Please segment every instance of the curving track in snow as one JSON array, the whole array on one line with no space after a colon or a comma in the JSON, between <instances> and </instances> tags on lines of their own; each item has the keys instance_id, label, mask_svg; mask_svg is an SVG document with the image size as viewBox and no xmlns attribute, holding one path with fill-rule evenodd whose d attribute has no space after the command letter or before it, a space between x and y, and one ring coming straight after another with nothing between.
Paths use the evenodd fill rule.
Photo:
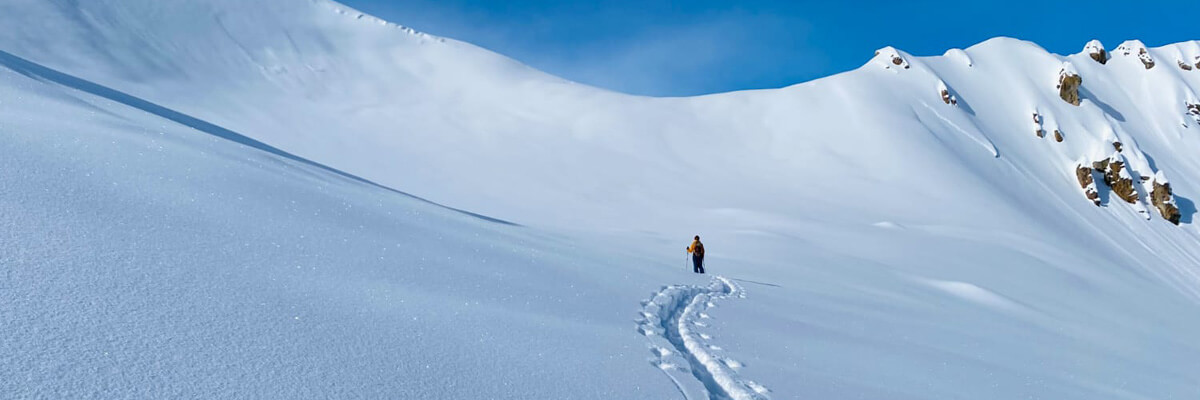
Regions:
<instances>
[{"instance_id":1,"label":"curving track in snow","mask_svg":"<svg viewBox=\"0 0 1200 400\"><path fill-rule=\"evenodd\" d=\"M704 320L712 318L704 311L715 306L718 299L745 297L741 287L727 278L716 276L708 286L680 285L665 286L648 300L642 302L643 307L638 318L638 332L649 338L655 358L649 361L670 377L683 395L689 399L734 400L767 399L768 389L753 381L743 379L737 371L743 366L740 362L721 356L721 348L710 343L712 337L697 330L708 326Z\"/></svg>"}]
</instances>

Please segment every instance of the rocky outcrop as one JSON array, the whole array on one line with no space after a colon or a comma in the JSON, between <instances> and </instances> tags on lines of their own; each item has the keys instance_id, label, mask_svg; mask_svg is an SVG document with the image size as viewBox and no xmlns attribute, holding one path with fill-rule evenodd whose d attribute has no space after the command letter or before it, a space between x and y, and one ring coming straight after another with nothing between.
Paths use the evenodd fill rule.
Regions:
<instances>
[{"instance_id":1,"label":"rocky outcrop","mask_svg":"<svg viewBox=\"0 0 1200 400\"><path fill-rule=\"evenodd\" d=\"M1136 204L1139 199L1139 197L1132 178L1126 169L1126 165L1119 154L1115 153L1106 159L1093 163L1093 167L1096 171L1101 173L1105 184L1111 188L1114 193L1123 200L1131 204Z\"/></svg>"},{"instance_id":2,"label":"rocky outcrop","mask_svg":"<svg viewBox=\"0 0 1200 400\"><path fill-rule=\"evenodd\" d=\"M1075 165L1075 174L1079 184L1083 188L1088 199L1097 205L1101 204L1093 175L1093 171L1101 177L1104 184L1110 188L1119 198L1131 204L1137 204L1139 197L1132 178L1126 169L1125 163L1119 153L1114 153L1110 156L1090 163L1090 169L1085 158L1078 161Z\"/></svg>"},{"instance_id":3,"label":"rocky outcrop","mask_svg":"<svg viewBox=\"0 0 1200 400\"><path fill-rule=\"evenodd\" d=\"M1125 56L1136 55L1148 71L1155 66L1155 61L1141 41L1137 40L1130 40L1121 44L1117 49L1119 53Z\"/></svg>"},{"instance_id":4,"label":"rocky outcrop","mask_svg":"<svg viewBox=\"0 0 1200 400\"><path fill-rule=\"evenodd\" d=\"M1153 177L1134 173L1154 170L1147 162L1149 156L1141 152L1135 144L1125 146L1110 136L1104 141L1110 141L1117 150L1106 156L1096 153L1081 158L1074 163L1074 172L1078 184L1089 201L1098 206L1102 206L1118 198L1129 204L1142 217L1148 220L1152 219L1153 211L1147 206L1152 205L1164 219L1178 225L1181 219L1181 213L1175 202L1170 186L1162 171L1156 172ZM1110 190L1102 192L1098 190L1101 183ZM1121 147L1126 147L1123 154Z\"/></svg>"},{"instance_id":5,"label":"rocky outcrop","mask_svg":"<svg viewBox=\"0 0 1200 400\"><path fill-rule=\"evenodd\" d=\"M1054 138L1056 142L1063 142L1064 138L1063 135L1060 130L1056 129L1052 132L1054 133Z\"/></svg>"},{"instance_id":6,"label":"rocky outcrop","mask_svg":"<svg viewBox=\"0 0 1200 400\"><path fill-rule=\"evenodd\" d=\"M1174 200L1170 185L1163 173L1160 171L1154 176L1153 188L1150 194L1151 202L1163 218L1176 225L1180 223L1181 214Z\"/></svg>"},{"instance_id":7,"label":"rocky outcrop","mask_svg":"<svg viewBox=\"0 0 1200 400\"><path fill-rule=\"evenodd\" d=\"M1086 44L1084 50L1092 59L1101 64L1106 64L1108 58L1108 54L1100 41L1096 40L1092 40Z\"/></svg>"},{"instance_id":8,"label":"rocky outcrop","mask_svg":"<svg viewBox=\"0 0 1200 400\"><path fill-rule=\"evenodd\" d=\"M1033 128L1036 136L1042 139L1045 135L1045 131L1043 127L1043 119L1041 115L1035 110L1032 115Z\"/></svg>"},{"instance_id":9,"label":"rocky outcrop","mask_svg":"<svg viewBox=\"0 0 1200 400\"><path fill-rule=\"evenodd\" d=\"M888 46L875 51L875 55L876 59L880 59L883 63L885 69L891 69L897 67L909 70L910 66L907 60L902 56L898 50L890 46Z\"/></svg>"},{"instance_id":10,"label":"rocky outcrop","mask_svg":"<svg viewBox=\"0 0 1200 400\"><path fill-rule=\"evenodd\" d=\"M1080 161L1075 165L1075 171L1078 182L1085 193L1085 196L1097 206L1101 206L1101 202L1092 172L1092 168L1086 165L1084 162Z\"/></svg>"},{"instance_id":11,"label":"rocky outcrop","mask_svg":"<svg viewBox=\"0 0 1200 400\"><path fill-rule=\"evenodd\" d=\"M1200 124L1200 103L1185 103L1185 107L1186 109L1185 114L1189 116L1196 121L1197 124Z\"/></svg>"},{"instance_id":12,"label":"rocky outcrop","mask_svg":"<svg viewBox=\"0 0 1200 400\"><path fill-rule=\"evenodd\" d=\"M1139 50L1138 58L1144 65L1147 70L1152 68L1155 66L1155 62L1146 49L1144 48Z\"/></svg>"},{"instance_id":13,"label":"rocky outcrop","mask_svg":"<svg viewBox=\"0 0 1200 400\"><path fill-rule=\"evenodd\" d=\"M1064 62L1059 72L1058 83L1056 87L1059 91L1059 96L1068 103L1077 106L1080 104L1079 89L1082 83L1082 79L1069 62Z\"/></svg>"},{"instance_id":14,"label":"rocky outcrop","mask_svg":"<svg viewBox=\"0 0 1200 400\"><path fill-rule=\"evenodd\" d=\"M957 105L957 97L950 93L948 88L943 81L939 81L938 87L939 93L944 103L951 105Z\"/></svg>"},{"instance_id":15,"label":"rocky outcrop","mask_svg":"<svg viewBox=\"0 0 1200 400\"><path fill-rule=\"evenodd\" d=\"M1186 63L1182 60L1178 60L1177 62L1179 67L1185 71L1189 71L1193 69L1193 67L1187 63Z\"/></svg>"},{"instance_id":16,"label":"rocky outcrop","mask_svg":"<svg viewBox=\"0 0 1200 400\"><path fill-rule=\"evenodd\" d=\"M943 89L940 94L943 100L946 104L957 105L957 100L955 96L951 95L948 91Z\"/></svg>"}]
</instances>

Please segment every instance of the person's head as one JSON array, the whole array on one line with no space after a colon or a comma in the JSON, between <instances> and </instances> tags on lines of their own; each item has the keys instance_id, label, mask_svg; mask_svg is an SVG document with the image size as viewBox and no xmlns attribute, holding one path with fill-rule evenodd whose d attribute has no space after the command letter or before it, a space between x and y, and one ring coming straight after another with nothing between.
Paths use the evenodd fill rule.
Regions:
<instances>
[{"instance_id":1,"label":"person's head","mask_svg":"<svg viewBox=\"0 0 1200 400\"><path fill-rule=\"evenodd\" d=\"M700 238L697 234L694 238L694 240L699 241L700 239Z\"/></svg>"}]
</instances>

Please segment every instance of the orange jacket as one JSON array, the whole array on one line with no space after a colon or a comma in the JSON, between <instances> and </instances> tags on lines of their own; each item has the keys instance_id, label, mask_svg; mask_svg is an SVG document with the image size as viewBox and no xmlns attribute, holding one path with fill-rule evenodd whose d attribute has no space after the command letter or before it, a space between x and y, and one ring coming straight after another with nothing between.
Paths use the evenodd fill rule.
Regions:
<instances>
[{"instance_id":1,"label":"orange jacket","mask_svg":"<svg viewBox=\"0 0 1200 400\"><path fill-rule=\"evenodd\" d=\"M691 244L687 249L689 254L694 254L703 258L704 254L704 248L702 244L699 240L694 240Z\"/></svg>"}]
</instances>

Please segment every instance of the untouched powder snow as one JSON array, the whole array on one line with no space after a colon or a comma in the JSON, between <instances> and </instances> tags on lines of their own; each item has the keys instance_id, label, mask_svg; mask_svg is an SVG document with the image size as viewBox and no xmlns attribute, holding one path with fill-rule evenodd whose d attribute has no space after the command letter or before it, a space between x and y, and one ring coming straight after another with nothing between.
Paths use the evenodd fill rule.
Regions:
<instances>
[{"instance_id":1,"label":"untouched powder snow","mask_svg":"<svg viewBox=\"0 0 1200 400\"><path fill-rule=\"evenodd\" d=\"M630 331L631 311L647 282L674 279L677 274L644 270L645 259L609 256L575 241L437 205L301 160L229 131L105 88L5 57L0 72L0 191L0 267L0 320L7 332L0 340L0 391L14 398L567 398L670 398L674 392L647 369L645 348ZM595 371L600 380L578 371Z\"/></svg>"},{"instance_id":2,"label":"untouched powder snow","mask_svg":"<svg viewBox=\"0 0 1200 400\"><path fill-rule=\"evenodd\" d=\"M1098 59L1104 43L1088 42L1078 54L1056 55L1028 42L1003 37L930 58L884 46L857 70L785 88L678 98L628 96L564 81L466 43L425 35L325 0L238 1L234 0L10 0L0 7L0 303L0 389L14 397L499 398L1185 399L1200 391L1200 232L1195 224L1200 187L1200 95L1197 41L1151 47L1129 40ZM697 233L704 239L715 281L689 272L682 248ZM1152 193L1168 175L1178 226L1161 215ZM1081 80L1062 90L1065 64Z\"/></svg>"}]
</instances>

